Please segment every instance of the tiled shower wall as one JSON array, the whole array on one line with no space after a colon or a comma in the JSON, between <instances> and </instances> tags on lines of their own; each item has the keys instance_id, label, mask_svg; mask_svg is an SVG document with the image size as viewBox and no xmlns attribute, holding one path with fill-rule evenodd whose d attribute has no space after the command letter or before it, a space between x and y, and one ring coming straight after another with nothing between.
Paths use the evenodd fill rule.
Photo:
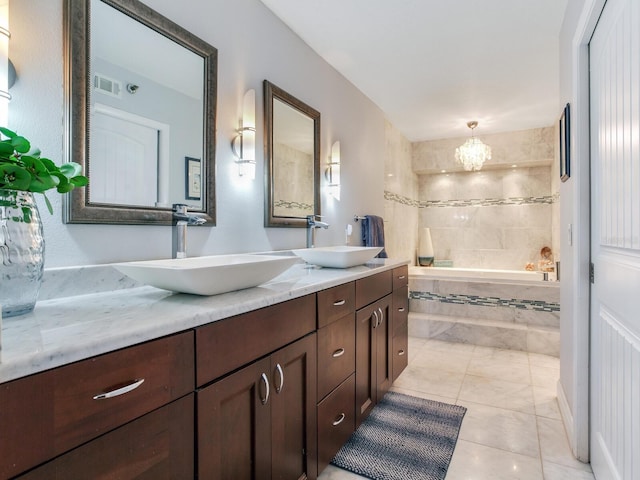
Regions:
<instances>
[{"instance_id":1,"label":"tiled shower wall","mask_svg":"<svg viewBox=\"0 0 640 480\"><path fill-rule=\"evenodd\" d=\"M385 244L387 253L390 257L410 260L413 265L415 256L419 216L418 211L418 176L412 172L412 145L404 136L387 121L385 125L386 142L385 161L385 211L384 215L385 227Z\"/></svg>"},{"instance_id":2,"label":"tiled shower wall","mask_svg":"<svg viewBox=\"0 0 640 480\"><path fill-rule=\"evenodd\" d=\"M454 157L455 147L463 142L465 138L438 140L414 144L413 167L419 174L420 227L430 227L436 259L453 260L454 266L476 268L513 269L522 270L529 261L537 265L542 247L551 246L555 257L559 257L553 232L557 227L554 220L558 198L555 175L557 136L555 127L544 128L480 136L483 141L492 147L492 157L479 172L450 171L457 167ZM443 169L452 173L439 173Z\"/></svg>"}]
</instances>

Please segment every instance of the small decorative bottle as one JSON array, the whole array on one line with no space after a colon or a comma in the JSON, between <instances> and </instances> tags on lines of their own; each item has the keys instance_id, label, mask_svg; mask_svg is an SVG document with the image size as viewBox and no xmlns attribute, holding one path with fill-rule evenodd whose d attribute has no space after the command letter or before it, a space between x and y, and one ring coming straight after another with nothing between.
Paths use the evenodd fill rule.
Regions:
<instances>
[{"instance_id":1,"label":"small decorative bottle","mask_svg":"<svg viewBox=\"0 0 640 480\"><path fill-rule=\"evenodd\" d=\"M420 234L418 250L418 262L420 266L432 266L434 261L434 252L430 230L429 228L423 228Z\"/></svg>"}]
</instances>

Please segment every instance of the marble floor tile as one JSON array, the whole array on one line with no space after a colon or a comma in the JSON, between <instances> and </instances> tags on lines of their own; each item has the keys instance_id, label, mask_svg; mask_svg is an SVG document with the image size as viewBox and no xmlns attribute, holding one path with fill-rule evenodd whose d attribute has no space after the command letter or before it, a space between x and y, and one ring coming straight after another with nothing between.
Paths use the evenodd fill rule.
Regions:
<instances>
[{"instance_id":1,"label":"marble floor tile","mask_svg":"<svg viewBox=\"0 0 640 480\"><path fill-rule=\"evenodd\" d=\"M534 399L536 415L543 417L559 420L561 420L561 416L557 399L557 392L555 388L539 387L534 385L533 388Z\"/></svg>"},{"instance_id":2,"label":"marble floor tile","mask_svg":"<svg viewBox=\"0 0 640 480\"><path fill-rule=\"evenodd\" d=\"M559 368L551 367L547 367L536 365L530 365L532 385L549 388L556 388L559 377Z\"/></svg>"},{"instance_id":3,"label":"marble floor tile","mask_svg":"<svg viewBox=\"0 0 640 480\"><path fill-rule=\"evenodd\" d=\"M591 471L579 470L561 465L556 464L549 462L543 462L544 480L594 480L594 476Z\"/></svg>"},{"instance_id":4,"label":"marble floor tile","mask_svg":"<svg viewBox=\"0 0 640 480\"><path fill-rule=\"evenodd\" d=\"M444 351L454 356L458 356L463 355L468 356L472 356L474 352L477 347L471 344L450 342L433 339L428 339L425 344L425 348L432 350Z\"/></svg>"},{"instance_id":5,"label":"marble floor tile","mask_svg":"<svg viewBox=\"0 0 640 480\"><path fill-rule=\"evenodd\" d=\"M474 402L496 407L519 411L524 413L535 414L535 410L532 387L530 385L471 375L465 375L458 399L462 400Z\"/></svg>"},{"instance_id":6,"label":"marble floor tile","mask_svg":"<svg viewBox=\"0 0 640 480\"><path fill-rule=\"evenodd\" d=\"M527 352L521 351L503 349L491 347L478 346L474 349L473 356L476 358L482 357L483 358L489 358L497 361L501 361L507 363L516 363L529 365L529 356Z\"/></svg>"},{"instance_id":7,"label":"marble floor tile","mask_svg":"<svg viewBox=\"0 0 640 480\"><path fill-rule=\"evenodd\" d=\"M471 354L467 355L463 354L459 355L452 355L452 353L445 350L430 349L428 345L414 356L411 364L414 366L444 370L443 371L464 373L467 371L467 367L471 358Z\"/></svg>"},{"instance_id":8,"label":"marble floor tile","mask_svg":"<svg viewBox=\"0 0 640 480\"><path fill-rule=\"evenodd\" d=\"M531 353L531 351L528 355L530 364L533 365L538 365L543 367L554 368L559 368L560 362L558 357L536 353Z\"/></svg>"},{"instance_id":9,"label":"marble floor tile","mask_svg":"<svg viewBox=\"0 0 640 480\"><path fill-rule=\"evenodd\" d=\"M590 466L575 459L570 449L562 421L541 417L537 417L538 432L543 463L549 462L561 465L575 469L589 472L591 470Z\"/></svg>"},{"instance_id":10,"label":"marble floor tile","mask_svg":"<svg viewBox=\"0 0 640 480\"><path fill-rule=\"evenodd\" d=\"M530 385L531 383L531 377L530 368L528 363L520 363L509 361L499 357L493 356L480 356L476 357L475 354L468 364L467 374L497 379L505 381Z\"/></svg>"},{"instance_id":11,"label":"marble floor tile","mask_svg":"<svg viewBox=\"0 0 640 480\"><path fill-rule=\"evenodd\" d=\"M464 373L454 372L449 372L423 367L409 365L394 383L395 386L451 398L457 398L464 377Z\"/></svg>"},{"instance_id":12,"label":"marble floor tile","mask_svg":"<svg viewBox=\"0 0 640 480\"><path fill-rule=\"evenodd\" d=\"M459 436L460 439L532 457L539 458L539 449L536 419L534 415L463 401L459 401L458 404L466 407L467 411L463 420Z\"/></svg>"},{"instance_id":13,"label":"marble floor tile","mask_svg":"<svg viewBox=\"0 0 640 480\"><path fill-rule=\"evenodd\" d=\"M449 404L456 405L456 399L451 397L446 397L410 389L397 386L395 384L389 389L392 391L415 397L427 399Z\"/></svg>"},{"instance_id":14,"label":"marble floor tile","mask_svg":"<svg viewBox=\"0 0 640 480\"><path fill-rule=\"evenodd\" d=\"M447 479L458 480L544 480L539 459L502 450L459 439L447 475Z\"/></svg>"},{"instance_id":15,"label":"marble floor tile","mask_svg":"<svg viewBox=\"0 0 640 480\"><path fill-rule=\"evenodd\" d=\"M318 480L362 480L360 479L366 480L367 478L347 471L334 466L330 464L318 477Z\"/></svg>"}]
</instances>

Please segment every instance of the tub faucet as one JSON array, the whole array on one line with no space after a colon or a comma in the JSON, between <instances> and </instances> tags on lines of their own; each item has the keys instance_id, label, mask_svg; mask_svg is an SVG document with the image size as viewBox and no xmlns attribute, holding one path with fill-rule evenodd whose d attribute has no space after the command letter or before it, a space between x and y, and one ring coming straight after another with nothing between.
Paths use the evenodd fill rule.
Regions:
<instances>
[{"instance_id":1,"label":"tub faucet","mask_svg":"<svg viewBox=\"0 0 640 480\"><path fill-rule=\"evenodd\" d=\"M181 204L173 204L172 225L172 258L176 259L187 258L186 247L187 225L201 225L205 223L206 219L194 215L190 215L187 211L187 205Z\"/></svg>"},{"instance_id":2,"label":"tub faucet","mask_svg":"<svg viewBox=\"0 0 640 480\"><path fill-rule=\"evenodd\" d=\"M330 226L327 223L315 220L322 217L318 215L309 215L306 217L307 221L307 248L313 248L315 244L315 230L318 228L322 228L326 229Z\"/></svg>"}]
</instances>

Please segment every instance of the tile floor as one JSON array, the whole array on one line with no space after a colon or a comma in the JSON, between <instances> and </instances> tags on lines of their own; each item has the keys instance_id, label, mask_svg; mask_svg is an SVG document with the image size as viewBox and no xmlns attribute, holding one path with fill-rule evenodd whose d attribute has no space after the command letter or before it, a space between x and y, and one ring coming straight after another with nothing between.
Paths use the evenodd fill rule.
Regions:
<instances>
[{"instance_id":1,"label":"tile floor","mask_svg":"<svg viewBox=\"0 0 640 480\"><path fill-rule=\"evenodd\" d=\"M465 406L467 410L446 480L562 480L566 479L594 480L590 467L574 459L569 448L556 399L556 385L559 373L559 362L557 358L544 355L410 337L409 350L409 366L393 385L392 390L412 395ZM318 480L355 480L364 478L329 465Z\"/></svg>"}]
</instances>

